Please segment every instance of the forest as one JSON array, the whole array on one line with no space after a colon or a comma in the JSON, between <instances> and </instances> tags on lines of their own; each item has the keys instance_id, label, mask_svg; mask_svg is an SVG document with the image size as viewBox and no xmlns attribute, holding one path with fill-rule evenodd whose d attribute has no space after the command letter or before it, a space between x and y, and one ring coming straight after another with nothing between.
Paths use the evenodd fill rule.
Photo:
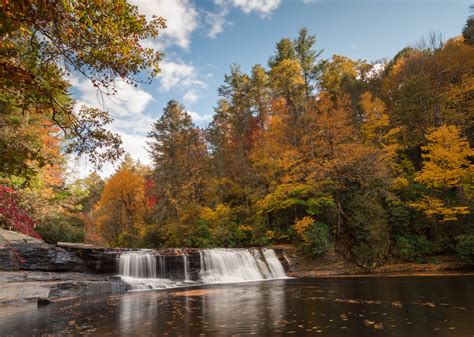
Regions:
<instances>
[{"instance_id":1,"label":"forest","mask_svg":"<svg viewBox=\"0 0 474 337\"><path fill-rule=\"evenodd\" d=\"M116 1L113 11L103 2L73 4L69 2L13 1L3 6L0 18L2 34L0 56L0 228L16 230L49 242L82 242L115 247L247 247L292 244L314 258L334 251L368 270L389 261L436 262L436 257L444 254L455 255L461 260L474 265L474 16L468 17L460 35L445 40L433 33L387 59L371 62L334 55L326 60L314 34L303 27L295 37L280 39L266 65L257 64L247 73L233 63L218 90L219 98L210 124L205 129L195 125L185 106L172 99L150 128L147 145L153 164L144 166L122 150L120 137L107 129L113 118L105 111L85 106L76 111L68 77L76 73L90 80L102 95L115 95L114 79L121 78L133 85L152 80L158 72L162 54L139 44L142 39L158 37L167 22L158 16L149 22L125 1ZM69 180L67 164L70 157L86 155L96 166L98 171L76 181ZM116 172L104 179L98 173L103 162L118 161Z\"/></svg>"}]
</instances>

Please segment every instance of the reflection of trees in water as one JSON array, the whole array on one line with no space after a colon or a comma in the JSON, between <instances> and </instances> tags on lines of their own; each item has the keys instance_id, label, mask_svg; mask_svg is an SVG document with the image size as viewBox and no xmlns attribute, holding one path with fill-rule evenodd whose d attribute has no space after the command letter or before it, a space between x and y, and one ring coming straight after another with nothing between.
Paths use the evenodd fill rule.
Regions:
<instances>
[{"instance_id":1,"label":"reflection of trees in water","mask_svg":"<svg viewBox=\"0 0 474 337\"><path fill-rule=\"evenodd\" d=\"M216 328L218 334L227 335L230 333L256 333L256 335L262 335L268 331L268 327L273 321L280 320L285 316L286 309L285 286L285 281L273 281L247 284L231 285L227 285L222 293L202 297L203 318L208 325Z\"/></svg>"}]
</instances>

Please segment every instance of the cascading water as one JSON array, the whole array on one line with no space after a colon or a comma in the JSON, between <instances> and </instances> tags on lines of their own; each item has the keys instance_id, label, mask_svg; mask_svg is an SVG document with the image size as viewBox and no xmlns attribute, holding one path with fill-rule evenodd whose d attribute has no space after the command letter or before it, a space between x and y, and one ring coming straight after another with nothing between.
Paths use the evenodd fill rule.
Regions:
<instances>
[{"instance_id":1,"label":"cascading water","mask_svg":"<svg viewBox=\"0 0 474 337\"><path fill-rule=\"evenodd\" d=\"M129 284L132 290L153 289L167 288L181 286L197 281L197 284L224 283L267 280L286 278L286 274L282 265L273 249L219 249L203 249L193 255L184 254L180 256L168 256L158 255L148 252L133 252L121 254L119 264L119 272L125 282ZM190 260L194 255L193 261L190 265ZM168 279L167 277L173 278L173 280ZM199 262L199 267L196 269Z\"/></svg>"},{"instance_id":2,"label":"cascading water","mask_svg":"<svg viewBox=\"0 0 474 337\"><path fill-rule=\"evenodd\" d=\"M121 254L119 262L119 271L120 275L127 277L144 278L157 278L156 265L156 261L155 256L147 253L139 253L131 252L133 253Z\"/></svg>"},{"instance_id":3,"label":"cascading water","mask_svg":"<svg viewBox=\"0 0 474 337\"><path fill-rule=\"evenodd\" d=\"M277 258L273 250L269 249L267 252L263 252L263 257L258 250L236 249L211 249L200 252L204 262L201 268L200 278L205 283L215 283L238 282L282 278L286 276L280 262ZM282 270L275 267L278 263Z\"/></svg>"},{"instance_id":4,"label":"cascading water","mask_svg":"<svg viewBox=\"0 0 474 337\"><path fill-rule=\"evenodd\" d=\"M263 248L262 251L272 276L272 278L282 278L286 277L286 273L274 250L272 249Z\"/></svg>"},{"instance_id":5,"label":"cascading water","mask_svg":"<svg viewBox=\"0 0 474 337\"><path fill-rule=\"evenodd\" d=\"M183 256L183 260L184 270L185 281L189 281L189 268L188 259L187 255L184 254Z\"/></svg>"},{"instance_id":6,"label":"cascading water","mask_svg":"<svg viewBox=\"0 0 474 337\"><path fill-rule=\"evenodd\" d=\"M165 257L161 255L159 257L159 262L160 278L165 278L166 274L166 272Z\"/></svg>"}]
</instances>

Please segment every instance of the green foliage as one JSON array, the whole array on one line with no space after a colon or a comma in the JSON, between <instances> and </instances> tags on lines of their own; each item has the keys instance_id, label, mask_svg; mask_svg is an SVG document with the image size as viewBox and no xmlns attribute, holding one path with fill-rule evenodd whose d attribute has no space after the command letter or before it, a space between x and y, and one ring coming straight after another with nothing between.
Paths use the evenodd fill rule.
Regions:
<instances>
[{"instance_id":1,"label":"green foliage","mask_svg":"<svg viewBox=\"0 0 474 337\"><path fill-rule=\"evenodd\" d=\"M305 232L306 238L307 236L307 241L303 243L303 249L311 255L317 257L315 256L320 256L327 252L330 249L331 245L329 237L329 230L327 225L319 222L315 222L308 227Z\"/></svg>"},{"instance_id":2,"label":"green foliage","mask_svg":"<svg viewBox=\"0 0 474 337\"><path fill-rule=\"evenodd\" d=\"M160 229L156 226L152 225L145 227L144 233L141 238L138 244L138 246L142 247L143 248L156 248L160 247L163 243L163 241Z\"/></svg>"},{"instance_id":3,"label":"green foliage","mask_svg":"<svg viewBox=\"0 0 474 337\"><path fill-rule=\"evenodd\" d=\"M474 265L474 236L473 234L469 234L467 235L462 235L457 237L456 252L461 260L471 265Z\"/></svg>"},{"instance_id":4,"label":"green foliage","mask_svg":"<svg viewBox=\"0 0 474 337\"><path fill-rule=\"evenodd\" d=\"M409 262L416 262L420 263L427 262L434 251L433 243L430 242L425 236L415 235L409 236L400 236L395 238L395 242L393 248L392 246L393 256L397 258L402 261Z\"/></svg>"},{"instance_id":5,"label":"green foliage","mask_svg":"<svg viewBox=\"0 0 474 337\"><path fill-rule=\"evenodd\" d=\"M362 193L356 193L346 202L347 218L347 224L352 235L353 244L350 248L356 263L364 268L369 270L383 263L387 257L390 243L389 230L386 212L381 203L379 196Z\"/></svg>"},{"instance_id":6,"label":"green foliage","mask_svg":"<svg viewBox=\"0 0 474 337\"><path fill-rule=\"evenodd\" d=\"M202 220L198 220L195 229L187 239L186 242L186 246L193 247L201 248L205 248L212 247L214 242L213 242L210 229L207 223Z\"/></svg>"},{"instance_id":7,"label":"green foliage","mask_svg":"<svg viewBox=\"0 0 474 337\"><path fill-rule=\"evenodd\" d=\"M111 246L116 247L135 247L137 242L138 242L137 237L135 234L131 233L128 231L122 231L118 236L111 244Z\"/></svg>"},{"instance_id":8,"label":"green foliage","mask_svg":"<svg viewBox=\"0 0 474 337\"><path fill-rule=\"evenodd\" d=\"M465 43L470 45L474 45L474 4L470 6L471 11L473 14L470 15L466 21L466 23L462 33L464 40Z\"/></svg>"},{"instance_id":9,"label":"green foliage","mask_svg":"<svg viewBox=\"0 0 474 337\"><path fill-rule=\"evenodd\" d=\"M54 244L58 242L84 242L85 235L83 222L79 219L72 217L63 216L59 216L54 218L49 219L42 224L37 227L36 230L41 236L45 242Z\"/></svg>"}]
</instances>

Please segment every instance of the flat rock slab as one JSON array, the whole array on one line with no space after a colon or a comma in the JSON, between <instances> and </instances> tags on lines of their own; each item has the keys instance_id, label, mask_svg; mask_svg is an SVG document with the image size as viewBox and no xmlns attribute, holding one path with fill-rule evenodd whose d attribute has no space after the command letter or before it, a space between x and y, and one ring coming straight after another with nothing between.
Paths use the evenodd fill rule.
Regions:
<instances>
[{"instance_id":1,"label":"flat rock slab","mask_svg":"<svg viewBox=\"0 0 474 337\"><path fill-rule=\"evenodd\" d=\"M22 234L18 232L1 229L0 230L0 244L5 243L44 243L44 241L39 239L35 238Z\"/></svg>"},{"instance_id":2,"label":"flat rock slab","mask_svg":"<svg viewBox=\"0 0 474 337\"><path fill-rule=\"evenodd\" d=\"M121 293L127 291L128 287L120 278L103 275L80 273L56 273L34 272L23 272L0 272L0 305L9 304L21 304L31 302L36 302L40 304L45 304L64 299L101 294Z\"/></svg>"}]
</instances>

